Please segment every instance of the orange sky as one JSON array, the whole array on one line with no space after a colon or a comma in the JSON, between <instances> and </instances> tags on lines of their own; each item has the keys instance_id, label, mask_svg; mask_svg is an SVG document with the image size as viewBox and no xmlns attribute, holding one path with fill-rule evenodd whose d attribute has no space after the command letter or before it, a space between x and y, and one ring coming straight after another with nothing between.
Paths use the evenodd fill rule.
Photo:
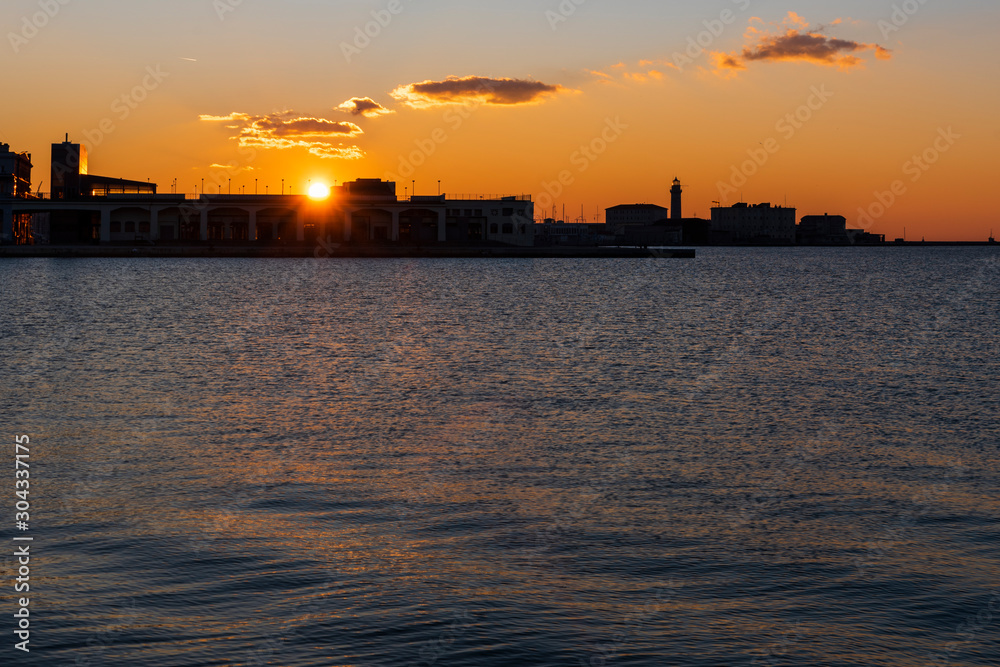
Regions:
<instances>
[{"instance_id":1,"label":"orange sky","mask_svg":"<svg viewBox=\"0 0 1000 667\"><path fill-rule=\"evenodd\" d=\"M566 206L567 218L603 219L603 209L621 203L669 203L668 187L675 175L685 183L685 215L708 216L713 201L786 202L800 214L835 213L875 233L933 240L983 240L997 224L991 193L1000 141L999 88L994 84L1000 11L994 3L963 1L941 6L913 1L913 15L856 1L836 8L805 1L794 13L776 3L728 0L677 9L660 2L485 2L252 2L179 0L171 3L127 3L115 0L52 4L47 16L38 2L13 0L6 21L7 61L16 76L0 128L0 140L34 154L35 187L47 192L49 146L65 134L89 144L92 173L155 181L167 193L176 177L180 191L191 192L205 182L276 192L284 178L288 188L304 193L309 181L331 184L360 177L398 178L400 195L415 181L417 194L466 193L535 195L537 218Z\"/></svg>"}]
</instances>

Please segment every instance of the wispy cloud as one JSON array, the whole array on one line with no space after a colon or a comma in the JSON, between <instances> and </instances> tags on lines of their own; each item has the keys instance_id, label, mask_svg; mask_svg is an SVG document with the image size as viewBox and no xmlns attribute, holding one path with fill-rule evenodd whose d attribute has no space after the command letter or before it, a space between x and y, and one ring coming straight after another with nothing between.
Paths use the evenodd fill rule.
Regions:
<instances>
[{"instance_id":1,"label":"wispy cloud","mask_svg":"<svg viewBox=\"0 0 1000 667\"><path fill-rule=\"evenodd\" d=\"M753 18L745 36L750 43L744 46L740 53L712 53L717 69L725 73L732 73L747 69L748 63L761 62L805 62L823 66L833 66L846 70L863 67L866 61L858 56L868 51L873 51L876 58L887 60L891 58L891 52L880 45L830 37L825 34L828 26L810 27L807 21L794 12L790 12L781 24L766 24L759 18ZM831 26L841 25L843 21L838 18Z\"/></svg>"},{"instance_id":2,"label":"wispy cloud","mask_svg":"<svg viewBox=\"0 0 1000 667\"><path fill-rule=\"evenodd\" d=\"M607 83L617 82L620 78L623 81L642 84L661 81L665 78L667 70L678 70L677 66L669 61L644 59L633 65L621 62L609 67L605 71L599 70L587 70L587 73L597 78L598 82Z\"/></svg>"},{"instance_id":3,"label":"wispy cloud","mask_svg":"<svg viewBox=\"0 0 1000 667\"><path fill-rule=\"evenodd\" d=\"M228 164L213 163L210 167L212 169L221 169L230 171L235 170L238 172L248 171L252 171L255 169L250 166L243 166Z\"/></svg>"},{"instance_id":4,"label":"wispy cloud","mask_svg":"<svg viewBox=\"0 0 1000 667\"><path fill-rule=\"evenodd\" d=\"M230 123L225 126L237 132L232 138L238 140L240 146L270 149L302 148L319 157L335 159L358 159L364 156L364 152L356 146L346 146L336 141L347 139L352 139L364 133L355 123L303 116L290 111L286 111L261 116L237 112L224 116L202 115L198 118L203 121Z\"/></svg>"},{"instance_id":5,"label":"wispy cloud","mask_svg":"<svg viewBox=\"0 0 1000 667\"><path fill-rule=\"evenodd\" d=\"M510 106L540 103L545 97L569 91L563 87L530 80L470 76L466 77L449 77L442 81L426 81L399 86L390 94L396 99L413 108L427 108L447 105L477 103L499 106Z\"/></svg>"},{"instance_id":6,"label":"wispy cloud","mask_svg":"<svg viewBox=\"0 0 1000 667\"><path fill-rule=\"evenodd\" d=\"M338 110L357 116L362 116L366 118L376 118L385 115L391 114L395 112L382 106L382 105L368 97L363 98L355 97L346 101L337 107Z\"/></svg>"}]
</instances>

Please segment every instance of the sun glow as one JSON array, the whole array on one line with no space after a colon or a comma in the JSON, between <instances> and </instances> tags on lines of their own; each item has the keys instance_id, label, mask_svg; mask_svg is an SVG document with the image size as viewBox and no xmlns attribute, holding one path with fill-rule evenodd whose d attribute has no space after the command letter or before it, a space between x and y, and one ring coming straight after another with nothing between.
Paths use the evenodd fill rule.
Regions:
<instances>
[{"instance_id":1,"label":"sun glow","mask_svg":"<svg viewBox=\"0 0 1000 667\"><path fill-rule=\"evenodd\" d=\"M309 197L314 200L324 200L330 197L330 188L324 184L320 183L317 183L310 186L308 192Z\"/></svg>"}]
</instances>

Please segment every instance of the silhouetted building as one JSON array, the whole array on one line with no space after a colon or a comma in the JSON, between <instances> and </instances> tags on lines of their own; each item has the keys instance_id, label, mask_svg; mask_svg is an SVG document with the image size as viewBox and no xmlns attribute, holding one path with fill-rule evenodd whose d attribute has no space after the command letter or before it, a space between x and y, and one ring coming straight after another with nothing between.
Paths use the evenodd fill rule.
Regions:
<instances>
[{"instance_id":1,"label":"silhouetted building","mask_svg":"<svg viewBox=\"0 0 1000 667\"><path fill-rule=\"evenodd\" d=\"M846 218L838 215L823 214L825 215L816 215L804 216L801 220L796 231L796 239L799 244L806 245L844 245L849 243L846 227Z\"/></svg>"},{"instance_id":2,"label":"silhouetted building","mask_svg":"<svg viewBox=\"0 0 1000 667\"><path fill-rule=\"evenodd\" d=\"M82 194L81 176L88 174L88 158L86 148L82 145L69 142L67 133L66 141L60 144L52 144L51 151L50 186L52 199L78 199Z\"/></svg>"},{"instance_id":3,"label":"silhouetted building","mask_svg":"<svg viewBox=\"0 0 1000 667\"><path fill-rule=\"evenodd\" d=\"M32 168L31 155L25 152L18 153L11 151L9 145L0 143L0 196L13 197L28 197L31 192L31 174Z\"/></svg>"},{"instance_id":4,"label":"silhouetted building","mask_svg":"<svg viewBox=\"0 0 1000 667\"><path fill-rule=\"evenodd\" d=\"M158 194L154 183L90 175L86 147L67 140L52 146L51 196L22 199L0 196L0 208L3 214L3 243L12 242L14 222L19 214L45 220L45 241L53 244L156 243L280 244L315 242L335 244L401 244L474 243L534 246L534 211L530 195L448 195L397 197L395 182L363 178L330 189L330 198L315 201L304 195L212 195ZM30 175L9 179L18 192L30 193ZM30 159L20 154L15 158L30 168ZM220 186L227 180L215 179Z\"/></svg>"},{"instance_id":5,"label":"silhouetted building","mask_svg":"<svg viewBox=\"0 0 1000 667\"><path fill-rule=\"evenodd\" d=\"M876 245L885 243L885 235L870 233L862 229L846 229L846 217L834 215L825 214L821 215L804 216L797 228L797 242L801 245Z\"/></svg>"},{"instance_id":6,"label":"silhouetted building","mask_svg":"<svg viewBox=\"0 0 1000 667\"><path fill-rule=\"evenodd\" d=\"M675 178L671 190L671 219L678 220L682 219L682 186L678 178Z\"/></svg>"},{"instance_id":7,"label":"silhouetted building","mask_svg":"<svg viewBox=\"0 0 1000 667\"><path fill-rule=\"evenodd\" d=\"M729 207L712 207L712 234L714 242L782 244L796 243L796 209L776 206L766 203L751 205L742 203Z\"/></svg>"},{"instance_id":8,"label":"silhouetted building","mask_svg":"<svg viewBox=\"0 0 1000 667\"><path fill-rule=\"evenodd\" d=\"M615 237L608 232L607 224L589 223L567 223L549 218L543 222L535 225L535 246L597 246L615 243Z\"/></svg>"},{"instance_id":9,"label":"silhouetted building","mask_svg":"<svg viewBox=\"0 0 1000 667\"><path fill-rule=\"evenodd\" d=\"M683 218L675 222L681 224L683 235L683 243L688 244L705 245L711 243L711 221L706 219L698 218Z\"/></svg>"},{"instance_id":10,"label":"silhouetted building","mask_svg":"<svg viewBox=\"0 0 1000 667\"><path fill-rule=\"evenodd\" d=\"M383 181L380 179L357 179L356 181L345 183L344 187L347 193L353 197L358 198L369 197L373 198L396 199L396 186L395 182Z\"/></svg>"},{"instance_id":11,"label":"silhouetted building","mask_svg":"<svg viewBox=\"0 0 1000 667\"><path fill-rule=\"evenodd\" d=\"M847 229L846 234L851 244L864 245L880 245L885 243L885 235L872 233L862 229Z\"/></svg>"},{"instance_id":12,"label":"silhouetted building","mask_svg":"<svg viewBox=\"0 0 1000 667\"><path fill-rule=\"evenodd\" d=\"M616 235L624 234L624 227L634 225L643 226L650 225L659 220L667 218L668 209L657 205L647 204L634 204L630 205L618 205L605 210L605 220L609 233Z\"/></svg>"},{"instance_id":13,"label":"silhouetted building","mask_svg":"<svg viewBox=\"0 0 1000 667\"><path fill-rule=\"evenodd\" d=\"M88 157L86 147L69 142L68 138L62 143L52 145L51 173L51 199L74 200L85 198L132 194L139 195L149 195L156 194L157 185L153 183L92 175L88 171Z\"/></svg>"},{"instance_id":14,"label":"silhouetted building","mask_svg":"<svg viewBox=\"0 0 1000 667\"><path fill-rule=\"evenodd\" d=\"M619 245L636 246L662 246L679 244L683 242L683 228L679 221L668 219L664 219L649 225L631 225L623 228L623 233L616 236L616 241Z\"/></svg>"},{"instance_id":15,"label":"silhouetted building","mask_svg":"<svg viewBox=\"0 0 1000 667\"><path fill-rule=\"evenodd\" d=\"M0 144L0 243L22 245L34 243L35 239L33 224L34 220L32 214L16 209L13 204L14 200L31 198L31 174L32 168L31 155L25 152L12 152L8 144ZM2 202L7 199L9 203Z\"/></svg>"}]
</instances>

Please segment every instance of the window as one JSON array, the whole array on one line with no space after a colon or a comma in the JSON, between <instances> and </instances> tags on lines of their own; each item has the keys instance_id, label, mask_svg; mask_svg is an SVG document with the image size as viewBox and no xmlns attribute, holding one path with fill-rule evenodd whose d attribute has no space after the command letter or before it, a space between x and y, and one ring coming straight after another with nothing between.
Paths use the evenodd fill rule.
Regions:
<instances>
[{"instance_id":1,"label":"window","mask_svg":"<svg viewBox=\"0 0 1000 667\"><path fill-rule=\"evenodd\" d=\"M473 213L474 212L470 209L465 209L465 217L472 217Z\"/></svg>"},{"instance_id":2,"label":"window","mask_svg":"<svg viewBox=\"0 0 1000 667\"><path fill-rule=\"evenodd\" d=\"M146 221L141 221L139 224L139 232L143 234L150 234L150 222Z\"/></svg>"},{"instance_id":3,"label":"window","mask_svg":"<svg viewBox=\"0 0 1000 667\"><path fill-rule=\"evenodd\" d=\"M519 229L519 233L523 235L526 234L526 226L525 224L521 224Z\"/></svg>"},{"instance_id":4,"label":"window","mask_svg":"<svg viewBox=\"0 0 1000 667\"><path fill-rule=\"evenodd\" d=\"M483 213L483 210L481 209L476 209L475 212L475 216L478 217L482 217Z\"/></svg>"},{"instance_id":5,"label":"window","mask_svg":"<svg viewBox=\"0 0 1000 667\"><path fill-rule=\"evenodd\" d=\"M503 208L502 216L507 217L513 216L514 213L513 208Z\"/></svg>"},{"instance_id":6,"label":"window","mask_svg":"<svg viewBox=\"0 0 1000 667\"><path fill-rule=\"evenodd\" d=\"M124 233L135 233L135 221L126 221L124 225Z\"/></svg>"},{"instance_id":7,"label":"window","mask_svg":"<svg viewBox=\"0 0 1000 667\"><path fill-rule=\"evenodd\" d=\"M121 233L121 223L118 221L112 221L110 224L110 233Z\"/></svg>"},{"instance_id":8,"label":"window","mask_svg":"<svg viewBox=\"0 0 1000 667\"><path fill-rule=\"evenodd\" d=\"M491 223L490 226L490 234L494 234L498 233L498 224L496 223Z\"/></svg>"},{"instance_id":9,"label":"window","mask_svg":"<svg viewBox=\"0 0 1000 667\"><path fill-rule=\"evenodd\" d=\"M511 223L504 223L502 227L502 234L514 234L514 225Z\"/></svg>"}]
</instances>

